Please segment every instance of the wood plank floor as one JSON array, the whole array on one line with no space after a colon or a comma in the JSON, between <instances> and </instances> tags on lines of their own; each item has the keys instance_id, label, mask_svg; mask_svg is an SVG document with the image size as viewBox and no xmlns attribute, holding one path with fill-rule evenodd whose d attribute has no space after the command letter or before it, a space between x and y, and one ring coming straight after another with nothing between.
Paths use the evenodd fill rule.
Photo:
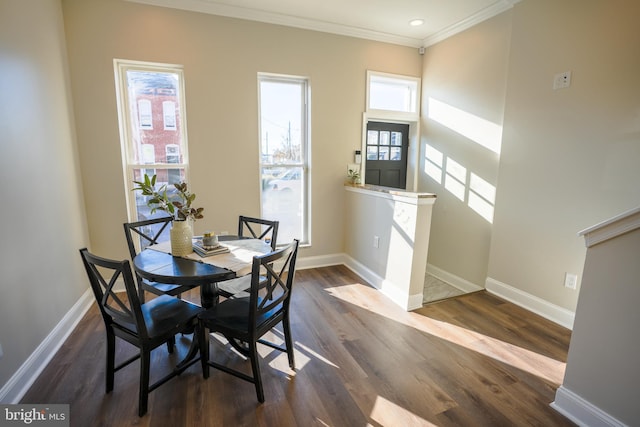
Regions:
<instances>
[{"instance_id":1,"label":"wood plank floor","mask_svg":"<svg viewBox=\"0 0 640 427\"><path fill-rule=\"evenodd\" d=\"M570 335L570 331L484 292L479 292L432 304L413 312L404 312L343 266L298 270L293 296L292 327L296 350L296 372L289 370L285 354L261 347L266 403L258 405L252 384L215 370L205 381L197 364L151 393L148 413L142 418L137 417L138 367L137 361L115 374L115 390L107 396L104 392L105 346L104 326L95 305L87 314L25 396L22 403L70 403L71 426L494 426L569 426L574 425L549 407L563 378ZM152 380L161 376L183 355L190 337L181 337L177 354L168 355L164 346L154 351L152 362ZM213 336L211 349L217 360L239 366L248 364L224 342ZM120 360L136 350L120 340L117 356ZM184 298L198 301L195 291Z\"/></svg>"}]
</instances>

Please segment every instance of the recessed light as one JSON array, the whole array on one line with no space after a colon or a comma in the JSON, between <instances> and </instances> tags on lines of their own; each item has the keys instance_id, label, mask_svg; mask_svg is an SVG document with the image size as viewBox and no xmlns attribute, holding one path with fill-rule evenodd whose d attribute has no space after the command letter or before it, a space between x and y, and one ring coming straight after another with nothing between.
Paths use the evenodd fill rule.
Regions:
<instances>
[{"instance_id":1,"label":"recessed light","mask_svg":"<svg viewBox=\"0 0 640 427\"><path fill-rule=\"evenodd\" d=\"M408 22L412 26L419 26L424 24L424 20L422 19L414 19Z\"/></svg>"}]
</instances>

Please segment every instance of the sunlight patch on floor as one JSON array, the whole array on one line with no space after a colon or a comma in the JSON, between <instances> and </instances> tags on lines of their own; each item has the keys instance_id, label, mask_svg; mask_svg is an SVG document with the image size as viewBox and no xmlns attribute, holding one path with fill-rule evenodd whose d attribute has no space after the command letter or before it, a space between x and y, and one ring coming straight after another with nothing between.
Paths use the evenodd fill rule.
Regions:
<instances>
[{"instance_id":1,"label":"sunlight patch on floor","mask_svg":"<svg viewBox=\"0 0 640 427\"><path fill-rule=\"evenodd\" d=\"M419 417L413 413L378 395L370 414L370 418L376 423L372 425L389 426L393 425L404 426L437 426Z\"/></svg>"},{"instance_id":2,"label":"sunlight patch on floor","mask_svg":"<svg viewBox=\"0 0 640 427\"><path fill-rule=\"evenodd\" d=\"M302 369L310 361L312 357L325 363L326 364L338 369L340 368L338 366L326 358L316 352L310 348L298 341L296 341L294 346L296 350L295 354L295 358L296 364L297 369Z\"/></svg>"},{"instance_id":3,"label":"sunlight patch on floor","mask_svg":"<svg viewBox=\"0 0 640 427\"><path fill-rule=\"evenodd\" d=\"M557 360L480 333L415 313L405 311L382 296L379 291L367 285L357 283L327 289L329 293L339 299L392 320L479 353L547 380L556 385L561 385L563 380L566 364Z\"/></svg>"}]
</instances>

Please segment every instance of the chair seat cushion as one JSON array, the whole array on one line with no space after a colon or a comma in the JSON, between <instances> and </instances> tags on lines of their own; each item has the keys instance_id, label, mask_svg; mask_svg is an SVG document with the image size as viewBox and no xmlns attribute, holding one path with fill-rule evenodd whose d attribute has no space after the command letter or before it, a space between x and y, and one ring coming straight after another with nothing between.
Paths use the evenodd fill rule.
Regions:
<instances>
[{"instance_id":1,"label":"chair seat cushion","mask_svg":"<svg viewBox=\"0 0 640 427\"><path fill-rule=\"evenodd\" d=\"M194 320L203 309L197 305L166 295L161 295L141 305L141 310L147 329L149 338L169 337L181 331ZM118 321L118 324L134 333L137 333L136 326L132 324L123 324Z\"/></svg>"},{"instance_id":2,"label":"chair seat cushion","mask_svg":"<svg viewBox=\"0 0 640 427\"><path fill-rule=\"evenodd\" d=\"M245 296L228 299L209 309L200 313L198 317L211 331L234 331L245 334L248 333L250 306L250 296ZM282 309L281 305L263 314L258 318L256 323L259 327L267 320L272 318L276 313Z\"/></svg>"}]
</instances>

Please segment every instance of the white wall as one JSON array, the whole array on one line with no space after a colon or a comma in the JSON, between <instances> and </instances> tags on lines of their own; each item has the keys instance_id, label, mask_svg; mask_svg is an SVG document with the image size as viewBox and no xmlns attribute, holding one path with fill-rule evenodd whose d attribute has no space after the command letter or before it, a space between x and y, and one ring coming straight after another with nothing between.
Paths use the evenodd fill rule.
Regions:
<instances>
[{"instance_id":1,"label":"white wall","mask_svg":"<svg viewBox=\"0 0 640 427\"><path fill-rule=\"evenodd\" d=\"M4 353L0 366L0 388L9 380L89 287L78 250L88 243L84 208L81 195L81 182L76 153L73 117L71 110L62 15L59 0L43 0L36 3L19 0L3 0L0 5L0 133L2 154L0 158L0 198L3 204L3 214L0 223L0 270L2 274L0 285L0 340Z\"/></svg>"},{"instance_id":2,"label":"white wall","mask_svg":"<svg viewBox=\"0 0 640 427\"><path fill-rule=\"evenodd\" d=\"M553 406L582 425L636 425L640 419L640 407L638 403L638 385L640 381L640 370L638 366L638 355L640 351L640 336L637 329L640 324L640 311L637 306L640 297L638 253L640 255L640 210L636 208L635 213L619 219L611 224L606 224L591 231L585 236L588 246L583 274L584 274L567 361L567 366L562 386L557 392ZM617 236L599 243L593 242L605 237Z\"/></svg>"},{"instance_id":3,"label":"white wall","mask_svg":"<svg viewBox=\"0 0 640 427\"><path fill-rule=\"evenodd\" d=\"M384 294L406 310L412 310L422 307L426 264L431 226L432 211L436 198L433 194L420 194L401 191L383 191L373 186L356 187L345 185L347 195L345 205L345 231L344 235L346 260L345 264L351 268Z\"/></svg>"}]
</instances>

